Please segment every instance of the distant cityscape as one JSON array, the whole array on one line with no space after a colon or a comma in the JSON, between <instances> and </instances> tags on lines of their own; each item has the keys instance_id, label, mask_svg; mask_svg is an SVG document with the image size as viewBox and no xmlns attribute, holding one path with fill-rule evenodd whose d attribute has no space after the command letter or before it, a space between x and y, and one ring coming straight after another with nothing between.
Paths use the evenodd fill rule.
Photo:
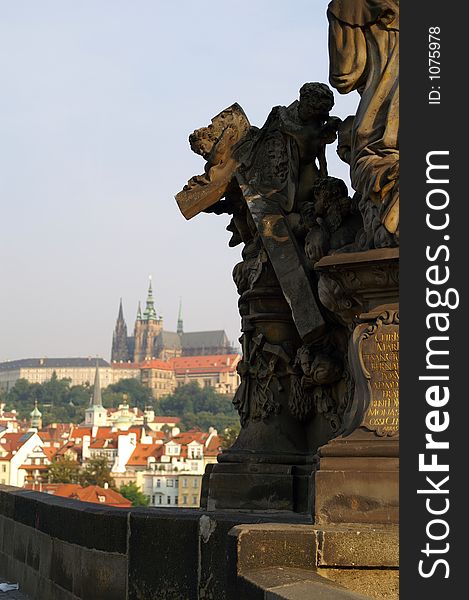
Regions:
<instances>
[{"instance_id":1,"label":"distant cityscape","mask_svg":"<svg viewBox=\"0 0 469 600\"><path fill-rule=\"evenodd\" d=\"M57 358L28 358L0 363L0 392L7 400L19 385L44 386L47 382L65 380L70 387L81 386L90 390L90 400L82 423L56 422L43 426L43 414L36 400L28 418L20 419L17 410L0 401L0 484L17 486L46 492L50 494L116 506L130 506L137 496L143 505L158 506L199 506L201 481L206 465L215 462L223 441L214 426L203 432L198 428L181 431L181 416L156 415L154 404L142 407L130 406L125 393L117 407L103 407L102 389L127 380L137 380L146 390L155 403L187 385L218 395L229 403L240 382L236 369L241 358L223 330L184 333L181 305L176 331L166 331L155 309L151 279L144 310L139 306L132 336L128 336L121 299L112 339L111 360L87 357ZM104 474L100 481L85 477L91 465L95 471L98 465Z\"/></svg>"}]
</instances>

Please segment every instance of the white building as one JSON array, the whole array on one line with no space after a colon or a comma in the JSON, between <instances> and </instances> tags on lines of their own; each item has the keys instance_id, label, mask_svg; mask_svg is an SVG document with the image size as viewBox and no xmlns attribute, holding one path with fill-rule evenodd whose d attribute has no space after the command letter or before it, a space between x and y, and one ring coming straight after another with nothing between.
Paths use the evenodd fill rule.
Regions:
<instances>
[{"instance_id":1,"label":"white building","mask_svg":"<svg viewBox=\"0 0 469 600\"><path fill-rule=\"evenodd\" d=\"M22 487L26 479L27 471L21 468L23 464L28 464L28 457L42 458L42 454L41 450L43 443L36 431L29 431L25 433L11 433L3 430L0 434L0 462L3 464L8 463L8 469L5 469L5 474L8 473L6 483L13 486Z\"/></svg>"}]
</instances>

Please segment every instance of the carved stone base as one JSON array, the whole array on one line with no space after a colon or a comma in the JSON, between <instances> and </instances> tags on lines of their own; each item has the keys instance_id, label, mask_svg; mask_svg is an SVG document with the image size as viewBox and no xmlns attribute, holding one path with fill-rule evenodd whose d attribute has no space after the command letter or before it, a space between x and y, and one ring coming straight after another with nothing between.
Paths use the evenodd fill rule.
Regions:
<instances>
[{"instance_id":1,"label":"carved stone base","mask_svg":"<svg viewBox=\"0 0 469 600\"><path fill-rule=\"evenodd\" d=\"M321 524L330 523L399 523L399 443L397 438L379 438L372 432L360 428L347 437L333 440L320 450L320 465L315 477L315 523Z\"/></svg>"},{"instance_id":2,"label":"carved stone base","mask_svg":"<svg viewBox=\"0 0 469 600\"><path fill-rule=\"evenodd\" d=\"M348 324L352 333L349 344L349 361L355 384L354 400L344 419L346 433L353 432L348 436L334 439L320 449L320 465L315 477L315 523L354 523L391 524L399 522L399 443L398 436L399 416L399 315L398 300L399 248L389 248L358 253L340 254L323 258L315 267L320 275L319 291L323 301L344 323Z\"/></svg>"},{"instance_id":3,"label":"carved stone base","mask_svg":"<svg viewBox=\"0 0 469 600\"><path fill-rule=\"evenodd\" d=\"M201 507L208 511L222 510L277 511L306 514L310 518L314 511L314 474L318 464L308 465L250 464L222 463L207 466L202 485L201 502Z\"/></svg>"}]
</instances>

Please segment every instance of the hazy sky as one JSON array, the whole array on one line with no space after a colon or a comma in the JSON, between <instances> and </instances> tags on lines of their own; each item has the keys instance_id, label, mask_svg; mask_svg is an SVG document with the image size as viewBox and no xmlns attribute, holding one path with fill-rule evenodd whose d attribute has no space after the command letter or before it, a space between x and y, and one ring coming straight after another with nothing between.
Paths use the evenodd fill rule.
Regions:
<instances>
[{"instance_id":1,"label":"hazy sky","mask_svg":"<svg viewBox=\"0 0 469 600\"><path fill-rule=\"evenodd\" d=\"M0 243L0 360L30 357L100 355L109 360L111 339L121 295L129 331L133 329L138 299L145 300L149 273L153 276L157 312L164 317L165 328L175 330L179 300L182 296L185 331L224 328L232 341L240 337L237 296L231 274L241 250L228 248L227 216L201 215L187 222L178 211L174 196L191 176L203 172L203 160L191 152L186 138L195 128L209 124L210 118L235 101L241 104L252 123L261 127L273 105L289 105L305 81L324 81L328 78L326 0L246 0L230 1L189 0L16 0L2 3L0 30L0 70L3 79L0 100L0 192L2 200ZM334 114L343 117L355 112L357 95L337 96ZM329 173L346 179L347 169L330 150Z\"/></svg>"}]
</instances>

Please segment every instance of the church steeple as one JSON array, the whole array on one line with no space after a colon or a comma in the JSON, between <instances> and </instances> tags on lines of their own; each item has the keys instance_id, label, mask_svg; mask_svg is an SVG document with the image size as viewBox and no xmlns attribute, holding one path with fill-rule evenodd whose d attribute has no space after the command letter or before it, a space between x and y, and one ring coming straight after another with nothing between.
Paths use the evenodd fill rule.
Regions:
<instances>
[{"instance_id":1,"label":"church steeple","mask_svg":"<svg viewBox=\"0 0 469 600\"><path fill-rule=\"evenodd\" d=\"M146 307L143 316L143 320L147 321L150 320L157 320L157 316L154 304L151 276L149 278L149 284L146 303Z\"/></svg>"},{"instance_id":2,"label":"church steeple","mask_svg":"<svg viewBox=\"0 0 469 600\"><path fill-rule=\"evenodd\" d=\"M85 410L85 424L94 427L105 426L107 423L107 410L103 407L102 402L100 379L99 370L99 361L97 358L96 363L95 377L94 381L93 394L90 399L89 407Z\"/></svg>"},{"instance_id":3,"label":"church steeple","mask_svg":"<svg viewBox=\"0 0 469 600\"><path fill-rule=\"evenodd\" d=\"M30 414L31 418L31 428L37 429L38 430L42 428L42 414L39 410L38 407L38 403L36 399L34 403L34 408L33 410Z\"/></svg>"},{"instance_id":4,"label":"church steeple","mask_svg":"<svg viewBox=\"0 0 469 600\"><path fill-rule=\"evenodd\" d=\"M183 326L182 307L182 299L180 298L179 304L179 308L177 326L177 331L178 335L182 335L183 331Z\"/></svg>"},{"instance_id":5,"label":"church steeple","mask_svg":"<svg viewBox=\"0 0 469 600\"><path fill-rule=\"evenodd\" d=\"M111 362L125 362L130 359L128 346L127 333L127 328L124 317L123 311L122 298L120 300L117 320L113 336L111 356Z\"/></svg>"},{"instance_id":6,"label":"church steeple","mask_svg":"<svg viewBox=\"0 0 469 600\"><path fill-rule=\"evenodd\" d=\"M95 377L94 381L93 394L92 398L90 400L90 406L96 406L102 408L102 401L101 390L99 370L99 364L97 358L96 364Z\"/></svg>"}]
</instances>

